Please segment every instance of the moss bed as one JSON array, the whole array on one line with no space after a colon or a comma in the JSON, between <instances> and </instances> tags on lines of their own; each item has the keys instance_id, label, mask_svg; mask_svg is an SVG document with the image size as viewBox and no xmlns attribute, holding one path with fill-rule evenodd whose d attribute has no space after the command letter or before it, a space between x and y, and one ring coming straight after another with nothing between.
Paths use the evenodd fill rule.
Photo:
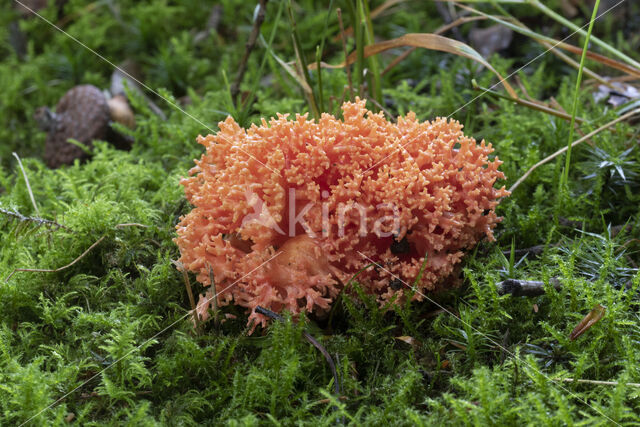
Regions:
<instances>
[{"instance_id":1,"label":"moss bed","mask_svg":"<svg viewBox=\"0 0 640 427\"><path fill-rule=\"evenodd\" d=\"M231 113L244 127L279 113L305 112L310 109L297 83L259 41L249 59L240 93L256 97L246 109L235 108L229 93L252 27L255 2L222 0L217 28L202 36L212 5L204 0L94 2L74 0L51 3L38 13L116 65L129 59L138 62L149 97L166 113L166 120L154 113L140 94L129 92L138 125L128 134L136 140L131 150L118 150L106 142L95 141L90 160L53 170L46 167L42 155L46 134L38 129L32 115L38 106L52 105L75 84L91 84L107 89L113 67L40 18L19 19L10 2L0 4L0 425L336 425L640 425L640 210L640 152L637 122L623 121L573 149L566 188L559 186L565 164L563 155L537 169L496 210L504 218L495 231L497 242L482 242L465 256L457 288L432 296L437 303L423 302L383 310L352 281L352 292L339 296L328 318L286 319L248 335L245 310L229 305L221 310L236 317L219 324L211 320L196 330L189 318L190 303L182 275L176 268L175 223L190 210L179 182L203 151L194 138L217 130L217 123ZM487 89L497 82L495 75L469 59L420 48L380 78L381 102L394 116L414 111L421 120L451 115L465 125L465 134L492 142L502 162L508 188L533 165L568 144L569 122L490 94L480 95L471 82ZM552 98L571 115L577 71L555 56L524 35L515 35L510 47L488 58L494 69L511 80L519 95L547 101ZM335 7L342 7L346 27L351 21L349 2L337 2L331 13L317 2L302 0L291 5L302 47L311 62L326 33L323 61L336 64L344 59ZM410 33L432 33L444 23L434 3L406 1L372 22L377 41ZM261 31L274 54L285 61L295 61L286 2L269 1ZM594 34L638 60L638 5L630 5L629 31L611 13L595 23ZM619 113L604 101L594 101L595 85L585 82L578 93L579 131L585 134L616 118ZM561 39L568 30L522 3L503 6L539 32ZM322 71L324 109L336 114L348 79L343 68ZM496 283L510 278L543 281L545 293L531 298L498 294ZM607 308L604 317L574 341L569 333L597 303ZM305 339L305 333L314 336L335 360L341 395L334 394L334 377L323 355ZM13 47L11 25L18 25L25 40L22 58ZM17 268L58 269L81 257L69 267L55 272L12 272ZM578 26L589 21L590 7L573 17ZM604 75L612 71L589 59L586 65ZM387 65L400 51L380 56L378 66ZM194 294L205 289L190 276ZM561 1L550 1L548 7L559 12ZM465 39L470 27L461 26L460 35ZM21 157L24 174L12 152ZM522 249L543 245L525 255ZM496 14L487 4L478 8Z\"/></svg>"}]
</instances>

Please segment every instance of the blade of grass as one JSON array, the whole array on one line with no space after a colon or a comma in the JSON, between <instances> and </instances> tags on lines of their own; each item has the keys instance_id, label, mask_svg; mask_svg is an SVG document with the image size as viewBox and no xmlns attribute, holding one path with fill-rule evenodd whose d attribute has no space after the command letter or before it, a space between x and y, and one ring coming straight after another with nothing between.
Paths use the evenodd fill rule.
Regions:
<instances>
[{"instance_id":1,"label":"blade of grass","mask_svg":"<svg viewBox=\"0 0 640 427\"><path fill-rule=\"evenodd\" d=\"M493 96L511 101L531 109L555 116L568 121L570 121L572 116L566 113L546 106L541 103L529 101L521 98L516 99L509 96L478 85L474 78L472 81L473 88ZM586 123L585 119L579 117L575 117L575 121L579 123Z\"/></svg>"},{"instance_id":2,"label":"blade of grass","mask_svg":"<svg viewBox=\"0 0 640 427\"><path fill-rule=\"evenodd\" d=\"M364 51L365 47L364 38L364 32L361 23L357 6L353 5L352 1L347 1L352 19L352 27L355 28L356 61L357 85L357 93L363 98L364 78L364 58L365 60Z\"/></svg>"},{"instance_id":3,"label":"blade of grass","mask_svg":"<svg viewBox=\"0 0 640 427\"><path fill-rule=\"evenodd\" d=\"M640 63L595 36L591 37L590 31L585 32L584 30L546 6L538 0L528 0L528 3L532 5L540 11L559 23L584 36L586 35L589 38L596 44L606 51L626 62L636 68L640 68ZM608 12L624 2L626 0L621 0L613 6L606 10L603 14ZM597 13L590 18L594 20L598 18ZM597 6L593 8L597 10Z\"/></svg>"},{"instance_id":4,"label":"blade of grass","mask_svg":"<svg viewBox=\"0 0 640 427\"><path fill-rule=\"evenodd\" d=\"M346 44L346 37L342 17L342 12L339 7L336 11L339 23L340 30L341 34L342 45L346 62L348 55ZM348 84L349 94L349 100L353 100L353 88L351 74L351 68L347 65L346 67Z\"/></svg>"},{"instance_id":5,"label":"blade of grass","mask_svg":"<svg viewBox=\"0 0 640 427\"><path fill-rule=\"evenodd\" d=\"M595 135L610 127L635 115L640 113L640 107L623 115L580 138L572 143L572 147L573 147L589 139ZM564 147L534 165L520 178L507 190L512 193L534 170L552 160L567 151L568 147Z\"/></svg>"},{"instance_id":6,"label":"blade of grass","mask_svg":"<svg viewBox=\"0 0 640 427\"><path fill-rule=\"evenodd\" d=\"M371 20L375 19L383 13L386 10L397 4L399 4L407 0L387 0L382 4L374 9L370 14L370 18ZM344 32L345 36L351 36L353 33L353 27L348 27ZM338 36L333 40L338 42Z\"/></svg>"},{"instance_id":7,"label":"blade of grass","mask_svg":"<svg viewBox=\"0 0 640 427\"><path fill-rule=\"evenodd\" d=\"M368 58L370 70L369 76L370 78L370 91L372 94L374 99L380 104L382 103L382 98L381 81L379 69L379 64L377 56L373 55ZM365 30L365 40L367 46L375 43L371 18L369 12L368 1L364 0L358 0L359 4L359 11L360 17L363 27Z\"/></svg>"},{"instance_id":8,"label":"blade of grass","mask_svg":"<svg viewBox=\"0 0 640 427\"><path fill-rule=\"evenodd\" d=\"M640 108L640 99L635 99L637 100L632 100L627 103L622 105L617 112L617 114L623 114L635 108Z\"/></svg>"},{"instance_id":9,"label":"blade of grass","mask_svg":"<svg viewBox=\"0 0 640 427\"><path fill-rule=\"evenodd\" d=\"M372 56L387 50L399 47L417 47L446 52L471 59L485 66L497 76L501 83L512 98L519 98L513 88L479 53L469 46L456 40L430 33L410 33L397 38L384 41L366 47L363 52L364 57ZM355 62L360 52L352 52L348 57L346 61L336 65L322 64L324 68L342 68ZM316 68L314 63L312 69Z\"/></svg>"},{"instance_id":10,"label":"blade of grass","mask_svg":"<svg viewBox=\"0 0 640 427\"><path fill-rule=\"evenodd\" d=\"M323 87L322 82L322 67L320 66L322 53L321 54L322 50L319 44L316 48L316 63L317 69L318 91L318 96L319 108L320 112L325 112L324 105Z\"/></svg>"},{"instance_id":11,"label":"blade of grass","mask_svg":"<svg viewBox=\"0 0 640 427\"><path fill-rule=\"evenodd\" d=\"M579 63L574 60L570 57L554 47L551 43L542 40L534 39L537 42L545 47L553 54L568 64L577 69L579 68ZM490 0L495 9L500 13L508 18L521 27L530 30L527 26L512 15L504 8L494 0ZM583 72L592 78L614 90L613 85L601 76L595 73L585 66Z\"/></svg>"},{"instance_id":12,"label":"blade of grass","mask_svg":"<svg viewBox=\"0 0 640 427\"><path fill-rule=\"evenodd\" d=\"M227 105L227 109L233 117L240 119L238 115L238 111L236 108L233 98L231 94L231 89L225 69L221 69L222 77L225 90L225 94L224 99Z\"/></svg>"},{"instance_id":13,"label":"blade of grass","mask_svg":"<svg viewBox=\"0 0 640 427\"><path fill-rule=\"evenodd\" d=\"M561 178L560 185L562 189L565 189L568 183L568 178L571 156L571 152L575 122L575 118L577 111L580 89L582 78L583 68L593 27L597 16L600 0L596 0L586 36L577 76L571 118L567 147L567 152L565 160L565 167Z\"/></svg>"},{"instance_id":14,"label":"blade of grass","mask_svg":"<svg viewBox=\"0 0 640 427\"><path fill-rule=\"evenodd\" d=\"M39 210L34 197L30 184L27 174L23 166L22 162L20 158L16 152L12 152L12 155L15 157L22 172L25 183L35 212L37 216L40 216Z\"/></svg>"},{"instance_id":15,"label":"blade of grass","mask_svg":"<svg viewBox=\"0 0 640 427\"><path fill-rule=\"evenodd\" d=\"M298 74L292 67L278 56L275 53L271 48L267 48L270 54L283 69L298 83L305 93L305 97L312 92L311 86L309 86L305 79ZM266 42L261 36L260 40L264 47L268 47Z\"/></svg>"},{"instance_id":16,"label":"blade of grass","mask_svg":"<svg viewBox=\"0 0 640 427\"><path fill-rule=\"evenodd\" d=\"M442 26L433 32L433 34L441 35L448 30L468 22L471 22L480 20L484 20L487 18L480 16L474 16L470 17L461 17L450 23ZM411 53L417 49L416 47L412 47L395 58L388 64L382 72L381 75L385 76L384 75L401 62L408 57Z\"/></svg>"},{"instance_id":17,"label":"blade of grass","mask_svg":"<svg viewBox=\"0 0 640 427\"><path fill-rule=\"evenodd\" d=\"M474 8L462 4L458 4L459 7L479 15L509 28L518 33L531 38L549 48L552 53L556 52L555 48L557 47L575 54L582 55L582 49L573 45L535 32L531 30L518 21L511 17L501 17L488 14ZM640 78L640 68L636 68L615 60L593 52L586 52L589 59L626 73ZM459 1L470 3L475 3L469 0L461 0Z\"/></svg>"}]
</instances>

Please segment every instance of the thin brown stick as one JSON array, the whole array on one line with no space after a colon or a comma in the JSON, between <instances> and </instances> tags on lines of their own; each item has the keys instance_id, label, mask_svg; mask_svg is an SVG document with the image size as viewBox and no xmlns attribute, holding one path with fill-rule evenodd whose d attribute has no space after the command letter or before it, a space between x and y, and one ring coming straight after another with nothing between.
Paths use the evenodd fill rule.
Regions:
<instances>
[{"instance_id":1,"label":"thin brown stick","mask_svg":"<svg viewBox=\"0 0 640 427\"><path fill-rule=\"evenodd\" d=\"M73 230L65 226L54 221L45 219L38 217L25 216L16 211L0 208L0 213L8 216L13 217L23 222L31 222L50 228L59 229L63 229L67 231L73 232Z\"/></svg>"},{"instance_id":2,"label":"thin brown stick","mask_svg":"<svg viewBox=\"0 0 640 427\"><path fill-rule=\"evenodd\" d=\"M390 121L395 123L396 121L395 117L382 105L376 100L372 97L368 95L366 95L367 100L371 102L388 116Z\"/></svg>"},{"instance_id":3,"label":"thin brown stick","mask_svg":"<svg viewBox=\"0 0 640 427\"><path fill-rule=\"evenodd\" d=\"M405 59L418 48L412 47L399 55L390 62L385 68L380 75L384 75L394 67L404 60Z\"/></svg>"},{"instance_id":4,"label":"thin brown stick","mask_svg":"<svg viewBox=\"0 0 640 427\"><path fill-rule=\"evenodd\" d=\"M193 292L191 289L191 282L187 273L187 269L183 267L185 266L179 261L171 260L171 263L175 266L178 271L182 273L182 279L184 282L184 286L187 290L187 294L189 297L189 303L191 306L191 313L193 313L193 322L198 332L200 331L200 317L196 308L196 301L193 296Z\"/></svg>"},{"instance_id":5,"label":"thin brown stick","mask_svg":"<svg viewBox=\"0 0 640 427\"><path fill-rule=\"evenodd\" d=\"M487 93L494 96L512 101L528 108L558 117L568 121L571 121L571 115L551 108L539 101L532 102L521 98L515 98L506 94L492 91L491 89L480 86L472 79L473 89L481 91L485 94ZM585 122L586 120L580 117L575 117L575 122L580 124Z\"/></svg>"},{"instance_id":6,"label":"thin brown stick","mask_svg":"<svg viewBox=\"0 0 640 427\"><path fill-rule=\"evenodd\" d=\"M325 404L330 403L330 399L321 399L314 402L316 404ZM347 401L349 397L345 396L340 396L339 395L338 400L343 401Z\"/></svg>"},{"instance_id":7,"label":"thin brown stick","mask_svg":"<svg viewBox=\"0 0 640 427\"><path fill-rule=\"evenodd\" d=\"M630 75L623 75L625 76L611 77L607 77L607 81L610 83L619 82L632 82L640 80L640 78L636 76ZM598 83L595 79L584 80L584 86L589 86Z\"/></svg>"},{"instance_id":8,"label":"thin brown stick","mask_svg":"<svg viewBox=\"0 0 640 427\"><path fill-rule=\"evenodd\" d=\"M208 273L210 281L210 286L212 290L213 294L212 303L214 315L214 323L217 328L220 323L218 316L219 312L218 310L217 291L217 287L216 289L214 274L211 265L208 265Z\"/></svg>"},{"instance_id":9,"label":"thin brown stick","mask_svg":"<svg viewBox=\"0 0 640 427\"><path fill-rule=\"evenodd\" d=\"M30 198L37 216L41 216L40 215L29 181L29 180L20 158L16 152L12 152L13 156L17 159L18 163L19 166L22 172Z\"/></svg>"},{"instance_id":10,"label":"thin brown stick","mask_svg":"<svg viewBox=\"0 0 640 427\"><path fill-rule=\"evenodd\" d=\"M120 224L115 225L115 229L116 228L135 227L148 228L150 227L147 225L136 223L122 223Z\"/></svg>"},{"instance_id":11,"label":"thin brown stick","mask_svg":"<svg viewBox=\"0 0 640 427\"><path fill-rule=\"evenodd\" d=\"M636 114L640 113L640 108L631 111L617 118L573 142L571 145L573 147L585 141L604 130L622 121L627 119ZM509 190L509 192L513 192L534 170L565 152L568 148L566 146L532 166L521 178L519 178Z\"/></svg>"},{"instance_id":12,"label":"thin brown stick","mask_svg":"<svg viewBox=\"0 0 640 427\"><path fill-rule=\"evenodd\" d=\"M188 274L183 264L178 261L171 260L172 264L176 267L176 269L182 273L187 293L196 324L197 326L199 319L196 309L196 305L194 296L192 290Z\"/></svg>"},{"instance_id":13,"label":"thin brown stick","mask_svg":"<svg viewBox=\"0 0 640 427\"><path fill-rule=\"evenodd\" d=\"M499 295L503 295L510 294L514 296L525 296L529 297L542 295L545 294L545 284L541 281L520 280L514 279L507 279L507 280L497 283L496 287ZM561 282L555 278L551 278L549 282L556 290L560 290L562 286Z\"/></svg>"},{"instance_id":14,"label":"thin brown stick","mask_svg":"<svg viewBox=\"0 0 640 427\"><path fill-rule=\"evenodd\" d=\"M259 0L259 9L255 20L254 21L251 33L247 42L245 45L245 53L239 65L238 71L234 82L231 87L231 96L237 106L237 101L236 99L238 95L241 82L246 71L248 60L252 51L254 48L257 40L260 33L260 29L265 17L266 4L268 0Z\"/></svg>"},{"instance_id":15,"label":"thin brown stick","mask_svg":"<svg viewBox=\"0 0 640 427\"><path fill-rule=\"evenodd\" d=\"M534 98L528 93L528 91L523 83L521 77L515 74L514 79L514 80L520 89L527 100L542 105L546 105L545 103Z\"/></svg>"},{"instance_id":16,"label":"thin brown stick","mask_svg":"<svg viewBox=\"0 0 640 427\"><path fill-rule=\"evenodd\" d=\"M610 381L590 380L584 379L562 378L557 378L552 381L561 382L565 382L586 384L597 385L609 385L616 386L620 384L619 382L615 381ZM638 388L640 388L640 383L621 383L627 386Z\"/></svg>"},{"instance_id":17,"label":"thin brown stick","mask_svg":"<svg viewBox=\"0 0 640 427\"><path fill-rule=\"evenodd\" d=\"M341 394L341 390L339 378L336 368L335 364L331 356L325 348L311 335L308 332L304 331L303 334L306 339L323 354L329 365L333 375L334 379L334 390L337 396ZM261 306L257 306L255 309L256 312L276 320L284 322L285 320L282 316L272 311Z\"/></svg>"},{"instance_id":18,"label":"thin brown stick","mask_svg":"<svg viewBox=\"0 0 640 427\"><path fill-rule=\"evenodd\" d=\"M346 36L343 24L341 8L337 8L336 11L340 29L342 44L343 49L345 57L345 61L347 61L348 55L346 44ZM346 65L349 93L349 99L352 100L353 98L353 86L352 82L350 66Z\"/></svg>"},{"instance_id":19,"label":"thin brown stick","mask_svg":"<svg viewBox=\"0 0 640 427\"><path fill-rule=\"evenodd\" d=\"M14 273L22 271L23 272L38 272L53 273L62 271L74 265L84 257L94 248L106 238L107 235L103 236L94 243L79 256L70 263L64 266L54 269L46 269L24 268L17 268L13 270L5 280L5 283L7 283Z\"/></svg>"}]
</instances>

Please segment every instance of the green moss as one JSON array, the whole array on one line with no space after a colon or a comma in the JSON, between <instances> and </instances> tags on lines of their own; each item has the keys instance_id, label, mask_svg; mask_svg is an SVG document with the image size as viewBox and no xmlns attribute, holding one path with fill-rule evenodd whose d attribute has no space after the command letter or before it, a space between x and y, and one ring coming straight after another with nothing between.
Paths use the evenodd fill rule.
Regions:
<instances>
[{"instance_id":1,"label":"green moss","mask_svg":"<svg viewBox=\"0 0 640 427\"><path fill-rule=\"evenodd\" d=\"M189 302L182 278L171 262L180 255L173 241L175 224L189 209L179 182L202 152L194 137L216 131L218 122L234 111L222 73L232 82L250 30L253 4L224 0L220 28L198 44L192 35L204 27L211 6L209 1L91 2L67 1L64 29L113 62L135 59L141 66L146 84L170 102L154 97L168 118L156 116L141 96L130 93L137 120L132 151L121 151L104 142L95 142L92 160L51 171L45 167L41 157L45 134L37 130L32 114L39 105L51 105L75 83L108 84L112 67L36 18L19 22L28 39L26 57L19 60L9 43L8 22L16 17L4 3L0 11L0 208L38 217L13 151L21 156L40 215L66 228L49 227L0 214L0 424L63 424L70 415L81 425L319 424L390 425L538 425L640 423L640 391L625 383L640 383L640 276L638 272L640 154L631 125L620 124L573 151L568 201L556 198L563 159L539 167L497 210L504 219L496 231L497 243L483 242L465 258L460 289L432 296L436 300L382 309L355 284L334 305L328 318L278 322L247 337L246 313L238 307L224 307L222 312L236 317L195 330L188 316ZM485 95L457 111L480 94L471 88L471 79L488 88L496 78L470 61L439 52L417 50L382 78L384 107L395 115L415 111L420 119L452 115L463 123L468 134L494 144L509 185L537 162L566 145L569 125L563 120ZM250 60L242 90L250 91L258 81L255 104L235 117L247 125L278 113L304 112L307 108L299 87L270 56L259 76L264 50L259 44ZM554 98L567 109L571 104L575 73L549 54L517 73L523 85L534 99ZM432 31L441 25L434 5L416 6L408 3L397 6L390 18L374 22L375 36L388 39L409 32ZM321 39L327 13L304 0L294 7L303 44L310 58ZM499 296L494 285L507 277L546 281L546 295L530 298ZM262 34L277 31L272 50L285 61L294 58L286 21L272 22L279 5L270 1ZM584 89L577 115L590 121L580 127L585 134L616 116ZM336 113L347 81L344 70L323 71L324 103ZM524 40L512 49L521 56L506 60L494 55L490 61L504 76L543 51ZM573 328L597 303L608 307L605 317L574 342L568 338ZM343 396L333 396L334 378L324 358L303 336L305 330L317 338L335 359ZM324 61L342 61L342 46L331 38L338 33L337 20L330 16ZM509 257L512 241L517 249L546 244L541 256ZM15 268L55 269L69 264L98 242L85 256L58 272L16 272L6 281ZM616 386L552 381L559 378L612 381ZM52 1L43 16L60 21ZM547 283L555 276L563 285L558 291ZM191 276L194 293L205 292Z\"/></svg>"}]
</instances>

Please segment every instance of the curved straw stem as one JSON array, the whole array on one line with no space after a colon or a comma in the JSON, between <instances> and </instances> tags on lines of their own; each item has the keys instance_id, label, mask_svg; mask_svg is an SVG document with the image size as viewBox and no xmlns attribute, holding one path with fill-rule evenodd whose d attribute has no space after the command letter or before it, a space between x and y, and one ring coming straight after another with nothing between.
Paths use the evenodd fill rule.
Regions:
<instances>
[{"instance_id":1,"label":"curved straw stem","mask_svg":"<svg viewBox=\"0 0 640 427\"><path fill-rule=\"evenodd\" d=\"M640 108L631 111L617 118L575 141L571 145L571 148L589 139L604 130L636 114L640 113ZM509 188L508 192L513 192L534 170L568 150L568 146L566 146L537 163L533 166Z\"/></svg>"}]
</instances>

